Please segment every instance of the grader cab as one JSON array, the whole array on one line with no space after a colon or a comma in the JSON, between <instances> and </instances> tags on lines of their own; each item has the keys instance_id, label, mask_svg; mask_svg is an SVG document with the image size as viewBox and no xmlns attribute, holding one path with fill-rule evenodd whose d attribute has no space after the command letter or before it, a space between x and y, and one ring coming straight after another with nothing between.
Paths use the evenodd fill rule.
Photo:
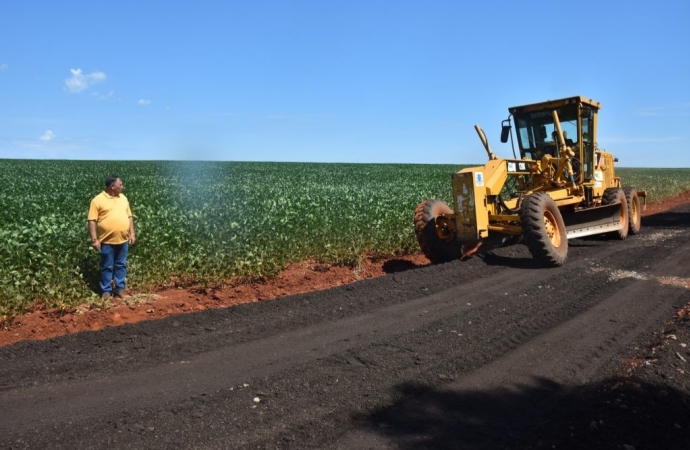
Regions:
<instances>
[{"instance_id":1,"label":"grader cab","mask_svg":"<svg viewBox=\"0 0 690 450\"><path fill-rule=\"evenodd\" d=\"M510 138L514 158L499 158L493 152L481 128L474 126L490 159L485 166L464 169L452 175L453 210L441 200L433 199L420 203L415 212L415 232L422 251L433 262L443 262L470 255L522 238L534 259L545 266L561 266L567 259L568 239L603 233L620 240L639 232L641 224L642 199L646 201L646 192L629 187L622 188L620 177L615 176L614 163L618 161L611 153L597 147L596 136L600 103L579 96L509 108L510 116L502 124L501 141L505 143ZM515 154L515 139L518 145L519 157Z\"/></svg>"}]
</instances>

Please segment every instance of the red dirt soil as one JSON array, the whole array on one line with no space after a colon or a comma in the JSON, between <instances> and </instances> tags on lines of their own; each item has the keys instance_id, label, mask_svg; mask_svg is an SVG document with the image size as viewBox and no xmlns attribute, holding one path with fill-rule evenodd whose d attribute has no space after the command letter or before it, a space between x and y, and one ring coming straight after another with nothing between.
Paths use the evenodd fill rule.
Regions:
<instances>
[{"instance_id":1,"label":"red dirt soil","mask_svg":"<svg viewBox=\"0 0 690 450\"><path fill-rule=\"evenodd\" d=\"M204 310L210 308L225 308L245 303L269 300L285 296L326 289L360 280L381 276L387 273L428 265L429 261L421 254L387 258L367 258L357 267L326 266L309 261L290 265L274 278L261 282L238 284L229 284L217 289L188 288L184 289L169 289L151 293L132 292L130 297L123 300L117 299L105 305L99 305L86 303L72 310L50 310L38 306L28 313L14 318L11 322L0 324L0 347L28 339L45 339L88 330L98 330L113 326L167 317L172 315ZM648 204L642 215L647 216L690 202L690 190L659 203Z\"/></svg>"}]
</instances>

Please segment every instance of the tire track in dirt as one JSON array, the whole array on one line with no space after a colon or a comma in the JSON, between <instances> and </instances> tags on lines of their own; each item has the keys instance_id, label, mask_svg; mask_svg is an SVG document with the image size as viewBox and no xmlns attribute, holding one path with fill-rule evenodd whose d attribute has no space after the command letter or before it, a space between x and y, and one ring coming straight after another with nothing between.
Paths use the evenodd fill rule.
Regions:
<instances>
[{"instance_id":1,"label":"tire track in dirt","mask_svg":"<svg viewBox=\"0 0 690 450\"><path fill-rule=\"evenodd\" d=\"M632 286L626 287L613 296L567 322L540 335L490 363L471 371L452 382L436 388L424 385L423 390L432 391L382 409L371 415L379 427L372 429L356 429L342 437L331 448L359 448L366 442L366 448L389 448L393 441L400 448L440 448L447 436L443 433L420 438L414 432L412 423L408 423L412 429L409 433L409 440L400 440L398 419L414 414L419 428L426 422L415 412L438 408L449 412L466 411L473 416L492 417L492 433L505 439L494 439L482 446L480 436L467 432L464 438L477 444L468 448L496 448L501 445L508 446L527 425L547 421L549 411L568 387L584 384L593 380L611 358L634 343L637 338L649 331L648 320L662 322L669 314L666 302L657 296L655 301L640 305L621 319L618 311L629 303L630 291L637 291L646 283L645 291L657 290L650 282L637 282ZM470 408L461 404L438 404L438 395L458 399L475 397L483 393L488 396L495 392L514 393L513 401L503 402L503 411L496 411L476 403ZM530 409L526 409L521 393L531 389L540 391L540 399L529 399ZM394 440L386 439L386 429L396 429ZM677 295L676 288L664 288L662 294ZM431 429L436 426L425 420ZM439 414L433 414L435 421Z\"/></svg>"},{"instance_id":2,"label":"tire track in dirt","mask_svg":"<svg viewBox=\"0 0 690 450\"><path fill-rule=\"evenodd\" d=\"M431 415L435 421L447 411L450 416L458 411L466 411L473 416L492 417L492 433L505 439L492 439L483 445L484 436L467 431L463 438L475 444L467 448L496 448L502 445L509 446L515 436L529 424L548 420L549 405L553 405L568 386L585 384L596 378L617 354L632 346L640 336L648 335L655 325L663 322L673 311L670 304L679 299L688 299L688 290L662 284L651 278L638 278L626 284L613 282L618 288L606 298L564 323L536 336L514 350L439 388L422 381L416 389L423 393L409 400L398 401L391 407L382 409L369 416L377 425L368 429L355 429L327 448L388 448L394 444L399 448L439 448L459 437L448 438L448 430L439 429L437 434L428 432L439 426L418 412L442 408L441 413ZM491 392L517 393L512 402L503 402L501 412L475 404L469 408L461 403L447 404L439 401L438 397L461 399L474 398L484 392L488 397ZM686 245L674 251L652 268L654 272L666 273L678 269L677 261L690 249ZM529 402L533 412L525 411L524 398L519 394L530 389L539 391L541 398L531 398ZM427 434L421 436L413 430L428 425ZM641 295L650 300L646 302L630 302ZM387 439L388 430L395 430L394 440ZM612 280L620 279L611 270L607 275ZM408 429L407 436L400 440L401 429ZM402 416L406 421L403 427L398 422Z\"/></svg>"}]
</instances>

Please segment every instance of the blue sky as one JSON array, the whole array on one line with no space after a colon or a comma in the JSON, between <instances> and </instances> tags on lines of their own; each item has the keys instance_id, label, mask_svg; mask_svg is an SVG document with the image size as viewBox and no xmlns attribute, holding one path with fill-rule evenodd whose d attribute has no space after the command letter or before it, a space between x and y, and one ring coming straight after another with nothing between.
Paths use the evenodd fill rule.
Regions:
<instances>
[{"instance_id":1,"label":"blue sky","mask_svg":"<svg viewBox=\"0 0 690 450\"><path fill-rule=\"evenodd\" d=\"M507 107L579 94L601 102L598 145L614 153L627 167L690 167L690 2L686 0L552 2L531 0L515 1L261 1L57 1L4 0L0 5L0 158L206 160L415 163L483 163L487 157L472 126L481 124L496 154L510 156L510 146L499 144L500 121L508 117Z\"/></svg>"}]
</instances>

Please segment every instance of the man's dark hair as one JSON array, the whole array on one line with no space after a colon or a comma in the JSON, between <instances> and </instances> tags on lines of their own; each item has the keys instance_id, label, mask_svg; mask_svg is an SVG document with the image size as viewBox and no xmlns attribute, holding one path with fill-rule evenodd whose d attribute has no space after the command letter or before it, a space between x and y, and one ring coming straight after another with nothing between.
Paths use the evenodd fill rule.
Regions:
<instances>
[{"instance_id":1,"label":"man's dark hair","mask_svg":"<svg viewBox=\"0 0 690 450\"><path fill-rule=\"evenodd\" d=\"M119 179L121 179L122 178L115 174L110 174L106 177L105 181L105 185L107 189Z\"/></svg>"}]
</instances>

